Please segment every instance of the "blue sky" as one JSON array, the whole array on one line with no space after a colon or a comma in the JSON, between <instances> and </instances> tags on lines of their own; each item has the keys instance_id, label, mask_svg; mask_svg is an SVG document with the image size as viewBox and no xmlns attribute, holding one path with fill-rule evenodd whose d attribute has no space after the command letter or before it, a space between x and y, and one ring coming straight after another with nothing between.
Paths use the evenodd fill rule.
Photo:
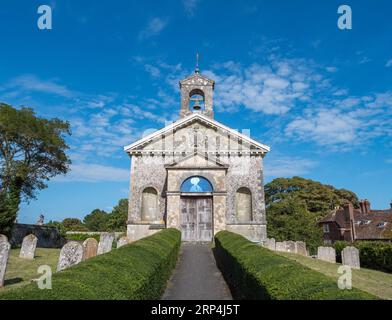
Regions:
<instances>
[{"instance_id":1,"label":"blue sky","mask_svg":"<svg viewBox=\"0 0 392 320\"><path fill-rule=\"evenodd\" d=\"M82 217L97 207L110 211L120 198L128 196L130 159L123 151L123 146L133 142L147 130L162 128L167 121L177 120L179 112L178 80L193 72L196 52L200 52L200 72L216 80L215 101L215 119L235 129L250 129L252 137L270 146L272 150L265 159L266 182L276 177L298 175L355 191L362 198L368 198L374 208L387 208L392 197L392 26L390 1L337 1L331 0L309 1L212 1L202 0L142 1L6 1L0 5L0 101L17 106L25 105L34 108L40 116L61 118L71 121L73 135L69 140L72 170L67 176L54 179L30 204L23 204L18 220L24 222L35 222L41 212L49 219L59 220L68 217ZM42 4L49 4L53 11L53 30L38 30L37 25L37 7ZM340 30L337 26L337 8L343 4L351 5L353 12L353 30Z\"/></svg>"}]
</instances>

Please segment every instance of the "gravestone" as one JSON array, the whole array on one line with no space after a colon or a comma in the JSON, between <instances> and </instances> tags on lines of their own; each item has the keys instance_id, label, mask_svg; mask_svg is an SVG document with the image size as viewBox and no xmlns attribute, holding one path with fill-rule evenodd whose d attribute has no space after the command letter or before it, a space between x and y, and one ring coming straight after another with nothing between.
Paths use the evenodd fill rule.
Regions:
<instances>
[{"instance_id":1,"label":"gravestone","mask_svg":"<svg viewBox=\"0 0 392 320\"><path fill-rule=\"evenodd\" d=\"M83 258L83 246L78 242L74 241L70 241L64 245L60 252L60 255L57 267L57 271L60 271L68 268L81 262Z\"/></svg>"},{"instance_id":2,"label":"gravestone","mask_svg":"<svg viewBox=\"0 0 392 320\"><path fill-rule=\"evenodd\" d=\"M276 249L276 242L274 238L267 238L265 243L265 247L270 250L275 251Z\"/></svg>"},{"instance_id":3,"label":"gravestone","mask_svg":"<svg viewBox=\"0 0 392 320\"><path fill-rule=\"evenodd\" d=\"M334 248L330 247L318 247L317 255L317 259L333 263L336 263L336 253Z\"/></svg>"},{"instance_id":4,"label":"gravestone","mask_svg":"<svg viewBox=\"0 0 392 320\"><path fill-rule=\"evenodd\" d=\"M123 237L121 237L117 242L117 248L119 248L130 243L129 238L125 236Z\"/></svg>"},{"instance_id":5,"label":"gravestone","mask_svg":"<svg viewBox=\"0 0 392 320\"><path fill-rule=\"evenodd\" d=\"M92 238L89 238L85 240L82 245L83 249L83 260L85 260L96 256L97 254L98 246L98 242L96 239Z\"/></svg>"},{"instance_id":6,"label":"gravestone","mask_svg":"<svg viewBox=\"0 0 392 320\"><path fill-rule=\"evenodd\" d=\"M276 251L281 252L285 252L286 250L286 246L285 242L276 242Z\"/></svg>"},{"instance_id":7,"label":"gravestone","mask_svg":"<svg viewBox=\"0 0 392 320\"><path fill-rule=\"evenodd\" d=\"M286 252L295 253L296 253L297 249L296 251L296 243L293 241L285 241L286 247Z\"/></svg>"},{"instance_id":8,"label":"gravestone","mask_svg":"<svg viewBox=\"0 0 392 320\"><path fill-rule=\"evenodd\" d=\"M23 239L22 245L19 256L20 258L29 259L34 259L35 253L36 248L38 239L35 235L31 234L26 236Z\"/></svg>"},{"instance_id":9,"label":"gravestone","mask_svg":"<svg viewBox=\"0 0 392 320\"><path fill-rule=\"evenodd\" d=\"M344 248L341 253L342 257L342 264L345 265L349 266L352 268L356 269L360 269L360 263L359 250L356 248L352 246L348 246Z\"/></svg>"},{"instance_id":10,"label":"gravestone","mask_svg":"<svg viewBox=\"0 0 392 320\"><path fill-rule=\"evenodd\" d=\"M306 243L301 241L298 241L296 242L297 254L301 255L306 256L308 255L306 245Z\"/></svg>"},{"instance_id":11,"label":"gravestone","mask_svg":"<svg viewBox=\"0 0 392 320\"><path fill-rule=\"evenodd\" d=\"M9 256L9 254L11 246L8 242L8 238L4 235L0 235L0 287L4 286L5 275Z\"/></svg>"},{"instance_id":12,"label":"gravestone","mask_svg":"<svg viewBox=\"0 0 392 320\"><path fill-rule=\"evenodd\" d=\"M106 253L111 251L113 242L115 237L115 235L114 233L103 232L100 236L100 240L98 245L98 249L97 253L98 255Z\"/></svg>"}]
</instances>

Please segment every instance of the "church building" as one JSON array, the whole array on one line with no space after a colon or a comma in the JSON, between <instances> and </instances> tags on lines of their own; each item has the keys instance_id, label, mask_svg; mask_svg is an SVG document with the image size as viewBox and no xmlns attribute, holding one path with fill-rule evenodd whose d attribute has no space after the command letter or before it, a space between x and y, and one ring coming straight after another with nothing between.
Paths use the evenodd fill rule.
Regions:
<instances>
[{"instance_id":1,"label":"church building","mask_svg":"<svg viewBox=\"0 0 392 320\"><path fill-rule=\"evenodd\" d=\"M131 158L129 208L127 234L134 241L165 228L177 228L182 232L182 241L212 241L214 234L222 230L227 230L240 234L253 241L258 242L265 240L267 236L263 180L263 157L270 151L269 147L250 138L249 131L239 131L228 127L214 119L214 81L200 74L198 67L195 73L179 82L181 97L181 106L179 112L179 119L163 128L136 141L124 148Z\"/></svg>"}]
</instances>

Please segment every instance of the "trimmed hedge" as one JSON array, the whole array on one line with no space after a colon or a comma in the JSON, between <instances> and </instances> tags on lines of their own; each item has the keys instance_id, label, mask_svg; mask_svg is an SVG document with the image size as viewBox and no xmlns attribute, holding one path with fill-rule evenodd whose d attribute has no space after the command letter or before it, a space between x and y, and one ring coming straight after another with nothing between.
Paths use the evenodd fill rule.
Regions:
<instances>
[{"instance_id":1,"label":"trimmed hedge","mask_svg":"<svg viewBox=\"0 0 392 320\"><path fill-rule=\"evenodd\" d=\"M360 255L360 259L361 267L377 270L385 272L392 273L392 243L388 242L376 241L359 241L351 243L344 241L338 241L334 243L334 247L336 251L337 257L337 261L341 263L341 251L347 246L354 246L359 249Z\"/></svg>"},{"instance_id":2,"label":"trimmed hedge","mask_svg":"<svg viewBox=\"0 0 392 320\"><path fill-rule=\"evenodd\" d=\"M35 283L0 294L0 300L59 300L74 300L84 299L91 300L95 299L104 300L132 300L159 299L163 293L172 271L176 264L181 240L180 232L175 229L166 229L155 234L110 252L90 259L63 271L53 274L51 290L40 290Z\"/></svg>"},{"instance_id":3,"label":"trimmed hedge","mask_svg":"<svg viewBox=\"0 0 392 320\"><path fill-rule=\"evenodd\" d=\"M217 263L232 292L234 298L239 299L295 300L321 300L350 299L354 300L359 299L378 299L372 295L354 288L351 290L340 290L337 285L337 282L320 273L253 243L241 236L227 231L220 231L215 238L215 255Z\"/></svg>"}]
</instances>

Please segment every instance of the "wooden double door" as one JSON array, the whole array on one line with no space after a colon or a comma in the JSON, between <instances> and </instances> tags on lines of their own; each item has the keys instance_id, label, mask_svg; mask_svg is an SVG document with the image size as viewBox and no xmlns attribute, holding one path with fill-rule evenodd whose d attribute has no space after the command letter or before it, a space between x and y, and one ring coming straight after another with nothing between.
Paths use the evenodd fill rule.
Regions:
<instances>
[{"instance_id":1,"label":"wooden double door","mask_svg":"<svg viewBox=\"0 0 392 320\"><path fill-rule=\"evenodd\" d=\"M181 208L180 221L182 236L182 241L212 241L213 232L212 231L213 227L212 206L212 197L181 197Z\"/></svg>"}]
</instances>

